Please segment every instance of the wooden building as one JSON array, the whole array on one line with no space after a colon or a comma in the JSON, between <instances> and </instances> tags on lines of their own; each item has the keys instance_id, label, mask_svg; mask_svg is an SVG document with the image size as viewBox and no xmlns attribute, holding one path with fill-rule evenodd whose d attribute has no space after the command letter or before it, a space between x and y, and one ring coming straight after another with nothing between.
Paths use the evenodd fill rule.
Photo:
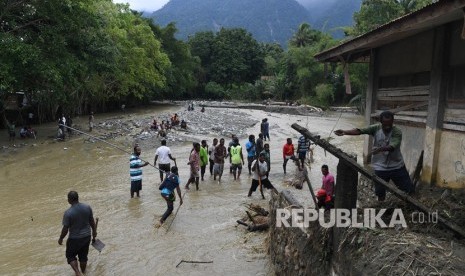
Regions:
<instances>
[{"instance_id":1,"label":"wooden building","mask_svg":"<svg viewBox=\"0 0 465 276\"><path fill-rule=\"evenodd\" d=\"M366 118L367 124L373 123L376 116L382 110L390 110L396 113L395 124L403 130L402 152L409 172L413 170L423 150L424 156L421 177L422 182L450 188L465 188L465 0L441 0L422 9L399 18L357 37L316 55L315 58L321 62L342 62L348 64L358 62L369 62L369 71L366 104ZM366 137L364 149L364 162L370 162L368 154L372 138Z\"/></svg>"}]
</instances>

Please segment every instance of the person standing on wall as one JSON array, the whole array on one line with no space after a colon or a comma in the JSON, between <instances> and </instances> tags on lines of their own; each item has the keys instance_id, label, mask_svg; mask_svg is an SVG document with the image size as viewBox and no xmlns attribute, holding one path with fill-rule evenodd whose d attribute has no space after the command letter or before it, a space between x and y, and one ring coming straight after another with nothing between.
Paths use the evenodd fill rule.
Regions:
<instances>
[{"instance_id":1,"label":"person standing on wall","mask_svg":"<svg viewBox=\"0 0 465 276\"><path fill-rule=\"evenodd\" d=\"M335 180L333 175L329 172L329 169L327 165L325 164L321 166L322 178L322 184L321 189L323 189L325 190L327 195L331 196L331 198L333 198L335 193L335 189L334 188L335 184Z\"/></svg>"},{"instance_id":2,"label":"person standing on wall","mask_svg":"<svg viewBox=\"0 0 465 276\"><path fill-rule=\"evenodd\" d=\"M337 136L350 135L356 135L367 134L373 136L372 162L371 163L376 175L388 183L391 179L397 187L409 194L414 193L414 188L404 163L403 157L400 150L402 139L402 133L401 129L393 125L394 121L394 114L389 111L383 111L379 116L380 123L371 125L361 129L355 128L357 129L345 130L339 129L334 132ZM375 193L379 201L384 201L386 193L385 187L375 183Z\"/></svg>"}]
</instances>

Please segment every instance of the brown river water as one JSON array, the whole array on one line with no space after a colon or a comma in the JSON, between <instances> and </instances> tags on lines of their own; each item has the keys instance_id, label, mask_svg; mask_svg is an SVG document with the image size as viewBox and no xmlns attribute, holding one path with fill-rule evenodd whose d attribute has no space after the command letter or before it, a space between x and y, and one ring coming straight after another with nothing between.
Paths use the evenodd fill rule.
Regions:
<instances>
[{"instance_id":1,"label":"brown river water","mask_svg":"<svg viewBox=\"0 0 465 276\"><path fill-rule=\"evenodd\" d=\"M64 142L57 142L46 136L55 134L55 123L38 126L39 136L37 140L17 140L16 144L24 144L16 148L11 147L5 130L0 130L0 238L0 275L74 275L65 258L65 246L59 246L57 241L60 234L62 214L69 206L65 195L71 190L78 191L81 202L91 204L95 217L99 217L98 236L106 245L101 253L90 248L87 275L273 275L273 270L266 253L266 233L249 233L241 226L236 226L236 220L244 216L245 204L253 203L267 207L267 200L261 200L258 192L247 198L251 180L245 167L239 181L234 181L226 164L221 185L214 181L207 170L205 181L200 183L200 191L191 190L185 195L183 204L174 220L170 230L166 233L167 224L161 228L154 227L167 207L158 190L159 172L149 166L143 168L143 188L140 198L131 199L129 192L129 155L104 143L98 142L91 143L82 135L76 135ZM292 189L301 202L311 204L311 198L307 186L302 190L286 187L282 184L286 177L282 171L282 148L287 137L292 137L295 145L300 134L291 128L291 124L296 122L326 138L333 128L349 128L363 126L363 118L357 115L333 113L322 116L297 116L244 109L244 116L261 119L268 116L270 124L272 167L270 179L277 189ZM184 186L188 176L187 159L193 140L207 139L208 143L217 135L211 132L202 135L194 134L190 136L191 140L168 143L180 169L180 176ZM317 148L315 152L315 161L309 175L315 190L321 185L321 165L327 163L332 171L336 171L337 159ZM151 107L136 111L129 110L121 117L144 118L170 112L177 112L185 107ZM331 141L347 152L356 152L361 160L362 137L340 137ZM141 158L153 163L155 149L160 145L158 137L143 143ZM132 137L123 137L106 141L131 151ZM260 124L258 119L256 125L237 126L247 134L258 134ZM228 116L232 109L210 109L205 113L212 112L219 117ZM95 119L96 123L115 116L115 114L98 114ZM214 262L205 264L183 263L176 267L181 260ZM74 123L86 127L86 117L75 118ZM245 135L239 138L242 145L247 139ZM175 203L175 212L178 207L179 199ZM265 195L269 200L270 194L266 191Z\"/></svg>"}]
</instances>

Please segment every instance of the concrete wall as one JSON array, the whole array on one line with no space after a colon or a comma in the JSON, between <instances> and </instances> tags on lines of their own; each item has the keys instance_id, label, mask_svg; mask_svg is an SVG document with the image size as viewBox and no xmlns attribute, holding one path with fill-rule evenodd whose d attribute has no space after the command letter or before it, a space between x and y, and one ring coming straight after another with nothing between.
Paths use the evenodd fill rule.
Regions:
<instances>
[{"instance_id":1,"label":"concrete wall","mask_svg":"<svg viewBox=\"0 0 465 276\"><path fill-rule=\"evenodd\" d=\"M293 205L297 208L302 208L299 202L293 197L289 191L285 190L277 196L274 196L270 203L270 211L271 220L269 250L270 256L277 275L328 275L330 271L330 264L329 251L331 250L328 238L325 234L317 222L306 229L296 228L276 228L276 209L284 208L288 208Z\"/></svg>"},{"instance_id":2,"label":"concrete wall","mask_svg":"<svg viewBox=\"0 0 465 276\"><path fill-rule=\"evenodd\" d=\"M402 132L402 138L401 151L408 171L411 173L414 171L421 153L424 147L425 129L421 127L408 126L404 125L396 125L401 128Z\"/></svg>"},{"instance_id":3,"label":"concrete wall","mask_svg":"<svg viewBox=\"0 0 465 276\"><path fill-rule=\"evenodd\" d=\"M270 211L271 225L269 233L269 247L268 251L275 270L276 275L331 275L331 271L335 271L338 276L349 275L363 275L353 267L349 252L339 251L339 242L332 242L337 239L343 232L337 232L332 229L321 228L318 222L312 224L307 228L292 228L276 227L276 209L283 208L302 208L300 204L291 194L288 190L284 190L278 196L274 196L270 202Z\"/></svg>"},{"instance_id":4,"label":"concrete wall","mask_svg":"<svg viewBox=\"0 0 465 276\"><path fill-rule=\"evenodd\" d=\"M450 131L442 131L441 136L441 142L439 151L438 163L439 163L437 175L437 184L440 186L452 188L465 188L465 136L463 133Z\"/></svg>"}]
</instances>

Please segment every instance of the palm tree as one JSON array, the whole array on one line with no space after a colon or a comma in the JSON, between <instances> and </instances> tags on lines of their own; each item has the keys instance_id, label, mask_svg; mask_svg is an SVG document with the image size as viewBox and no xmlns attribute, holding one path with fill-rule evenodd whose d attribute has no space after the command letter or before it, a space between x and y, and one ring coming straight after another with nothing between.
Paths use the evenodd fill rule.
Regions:
<instances>
[{"instance_id":1,"label":"palm tree","mask_svg":"<svg viewBox=\"0 0 465 276\"><path fill-rule=\"evenodd\" d=\"M313 42L316 40L316 33L315 31L311 29L310 25L307 23L301 23L297 31L290 40L290 45L296 47L303 47L308 46Z\"/></svg>"}]
</instances>

